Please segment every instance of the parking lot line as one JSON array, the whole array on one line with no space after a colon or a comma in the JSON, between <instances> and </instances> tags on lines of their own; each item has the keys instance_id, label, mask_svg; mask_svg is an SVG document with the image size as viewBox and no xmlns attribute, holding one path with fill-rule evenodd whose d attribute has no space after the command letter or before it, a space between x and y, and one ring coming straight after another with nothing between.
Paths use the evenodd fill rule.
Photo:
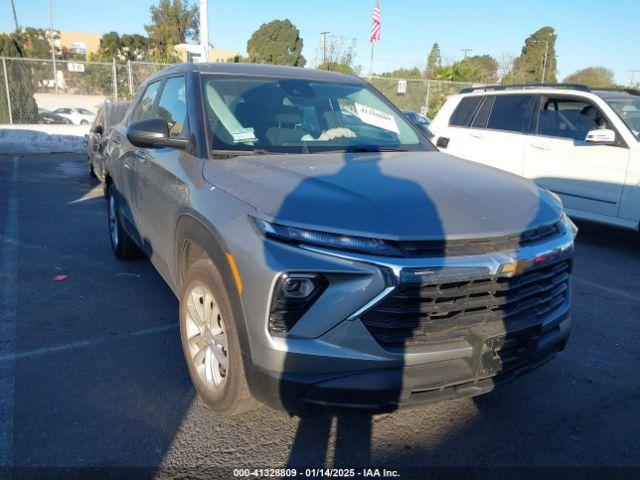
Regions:
<instances>
[{"instance_id":1,"label":"parking lot line","mask_svg":"<svg viewBox=\"0 0 640 480\"><path fill-rule=\"evenodd\" d=\"M0 367L6 362L12 363L16 360L45 355L58 353L70 350L90 347L122 340L165 332L176 329L180 326L177 323L153 328L118 334L108 335L98 337L91 339L78 341L50 347L44 347L22 352L5 355L0 356Z\"/></svg>"},{"instance_id":2,"label":"parking lot line","mask_svg":"<svg viewBox=\"0 0 640 480\"><path fill-rule=\"evenodd\" d=\"M3 235L0 265L0 311L7 312L7 316L3 319L0 330L0 355L12 357L15 350L17 290L17 268L18 208L17 185L19 157L15 156L12 161L11 174L9 181L4 186L8 195L5 228ZM15 361L10 361L0 367L0 466L12 465L13 428L13 415L15 380Z\"/></svg>"},{"instance_id":3,"label":"parking lot line","mask_svg":"<svg viewBox=\"0 0 640 480\"><path fill-rule=\"evenodd\" d=\"M606 286L594 281L576 276L575 274L573 280L577 283L585 285L585 286L599 289L610 294L619 296L631 301L635 303L640 303L640 297L637 295L628 292L622 289Z\"/></svg>"}]
</instances>

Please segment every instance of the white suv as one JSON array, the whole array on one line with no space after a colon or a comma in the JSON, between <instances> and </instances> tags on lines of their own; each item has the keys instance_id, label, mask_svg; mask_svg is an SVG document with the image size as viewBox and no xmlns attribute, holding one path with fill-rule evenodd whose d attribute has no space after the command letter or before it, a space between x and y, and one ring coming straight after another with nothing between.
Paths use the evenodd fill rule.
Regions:
<instances>
[{"instance_id":1,"label":"white suv","mask_svg":"<svg viewBox=\"0 0 640 480\"><path fill-rule=\"evenodd\" d=\"M465 89L449 98L430 125L438 149L453 155L508 171L531 179L560 196L569 216L638 230L640 221L640 90L592 90L582 85L553 84L548 85L489 86Z\"/></svg>"}]
</instances>

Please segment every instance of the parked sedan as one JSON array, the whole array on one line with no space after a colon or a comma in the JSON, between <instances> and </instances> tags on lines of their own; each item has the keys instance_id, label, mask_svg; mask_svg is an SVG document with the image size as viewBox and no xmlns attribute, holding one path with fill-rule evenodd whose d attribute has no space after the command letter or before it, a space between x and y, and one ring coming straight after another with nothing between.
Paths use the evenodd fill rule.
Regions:
<instances>
[{"instance_id":1,"label":"parked sedan","mask_svg":"<svg viewBox=\"0 0 640 480\"><path fill-rule=\"evenodd\" d=\"M60 115L45 109L38 109L38 113L37 122L39 124L72 124L72 121Z\"/></svg>"},{"instance_id":2,"label":"parked sedan","mask_svg":"<svg viewBox=\"0 0 640 480\"><path fill-rule=\"evenodd\" d=\"M84 108L61 107L54 110L54 114L55 113L68 119L74 124L81 125L79 124L87 125L94 121L95 117L94 113Z\"/></svg>"},{"instance_id":3,"label":"parked sedan","mask_svg":"<svg viewBox=\"0 0 640 480\"><path fill-rule=\"evenodd\" d=\"M428 127L431 123L429 119L425 116L417 112L413 111L405 110L403 112L415 126L421 130L429 139L433 138L433 134Z\"/></svg>"},{"instance_id":4,"label":"parked sedan","mask_svg":"<svg viewBox=\"0 0 640 480\"><path fill-rule=\"evenodd\" d=\"M97 116L92 125L87 138L87 150L89 162L89 171L92 177L96 177L102 182L104 182L105 162L104 152L108 133L111 128L122 120L130 104L129 102L105 102L100 108Z\"/></svg>"}]
</instances>

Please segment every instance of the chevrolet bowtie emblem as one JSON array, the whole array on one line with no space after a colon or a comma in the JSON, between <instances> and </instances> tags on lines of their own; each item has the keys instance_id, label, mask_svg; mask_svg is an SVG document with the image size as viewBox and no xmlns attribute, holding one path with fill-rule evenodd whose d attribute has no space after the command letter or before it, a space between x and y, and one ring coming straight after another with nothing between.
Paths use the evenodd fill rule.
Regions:
<instances>
[{"instance_id":1,"label":"chevrolet bowtie emblem","mask_svg":"<svg viewBox=\"0 0 640 480\"><path fill-rule=\"evenodd\" d=\"M511 277L520 275L533 266L543 262L554 257L562 251L559 249L554 249L538 256L530 260L524 259L516 259L511 263L503 265L501 272L503 275Z\"/></svg>"},{"instance_id":2,"label":"chevrolet bowtie emblem","mask_svg":"<svg viewBox=\"0 0 640 480\"><path fill-rule=\"evenodd\" d=\"M523 259L518 259L513 262L505 265L502 268L502 274L512 277L521 275L524 271L533 266L534 262Z\"/></svg>"}]
</instances>

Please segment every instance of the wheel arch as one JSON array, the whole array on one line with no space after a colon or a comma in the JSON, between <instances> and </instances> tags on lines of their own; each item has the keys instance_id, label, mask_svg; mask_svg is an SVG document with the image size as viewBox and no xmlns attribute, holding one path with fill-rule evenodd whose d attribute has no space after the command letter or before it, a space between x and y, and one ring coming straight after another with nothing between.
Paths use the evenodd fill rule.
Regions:
<instances>
[{"instance_id":1,"label":"wheel arch","mask_svg":"<svg viewBox=\"0 0 640 480\"><path fill-rule=\"evenodd\" d=\"M219 233L211 226L206 225L200 220L190 214L182 214L177 220L175 233L174 258L175 287L176 292L182 292L185 275L192 264L201 259L209 259L218 269L227 288L227 293L236 322L239 340L246 372L251 368L251 354L243 305L227 255L229 251Z\"/></svg>"}]
</instances>

